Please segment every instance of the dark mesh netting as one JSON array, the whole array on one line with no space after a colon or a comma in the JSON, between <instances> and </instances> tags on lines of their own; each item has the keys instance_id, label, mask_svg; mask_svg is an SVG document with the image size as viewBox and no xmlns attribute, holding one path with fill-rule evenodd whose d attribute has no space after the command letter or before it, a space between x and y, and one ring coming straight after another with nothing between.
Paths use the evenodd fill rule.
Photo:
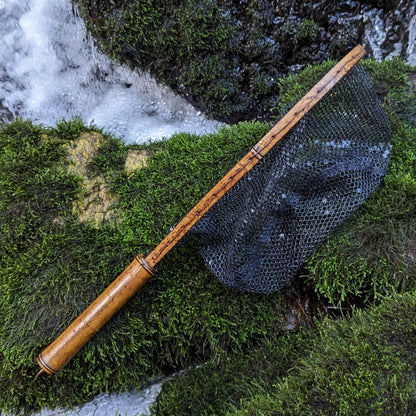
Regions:
<instances>
[{"instance_id":1,"label":"dark mesh netting","mask_svg":"<svg viewBox=\"0 0 416 416\"><path fill-rule=\"evenodd\" d=\"M356 65L312 110L308 112L286 136L249 172L208 211L192 229L201 236L200 250L206 264L216 277L227 286L246 291L261 293L271 293L281 288L289 282L299 270L302 264L336 227L353 213L379 185L387 169L391 144L391 132L388 120L365 72L360 66Z\"/></svg>"}]
</instances>

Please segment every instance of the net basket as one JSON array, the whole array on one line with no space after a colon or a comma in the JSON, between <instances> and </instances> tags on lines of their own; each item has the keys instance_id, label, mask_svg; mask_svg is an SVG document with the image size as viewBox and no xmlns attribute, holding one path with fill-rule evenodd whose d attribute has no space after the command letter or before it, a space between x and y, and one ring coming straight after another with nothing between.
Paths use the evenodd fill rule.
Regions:
<instances>
[{"instance_id":1,"label":"net basket","mask_svg":"<svg viewBox=\"0 0 416 416\"><path fill-rule=\"evenodd\" d=\"M361 65L357 65L318 103L313 107L265 157L224 195L195 225L191 231L201 236L200 252L207 266L222 283L232 288L255 293L272 293L282 288L296 275L304 262L337 226L348 218L374 191L382 180L387 170L391 145L391 132L390 125L367 75Z\"/></svg>"}]
</instances>

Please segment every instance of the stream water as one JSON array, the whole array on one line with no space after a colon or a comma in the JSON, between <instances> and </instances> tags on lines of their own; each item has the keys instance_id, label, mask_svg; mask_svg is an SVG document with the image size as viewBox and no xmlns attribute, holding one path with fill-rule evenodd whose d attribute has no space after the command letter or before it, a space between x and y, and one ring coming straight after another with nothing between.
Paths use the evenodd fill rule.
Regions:
<instances>
[{"instance_id":1,"label":"stream water","mask_svg":"<svg viewBox=\"0 0 416 416\"><path fill-rule=\"evenodd\" d=\"M117 394L101 394L97 396L90 402L73 410L61 409L45 409L31 416L133 416L150 415L149 407L155 400L161 389L161 383L157 383L139 392L133 391Z\"/></svg>"},{"instance_id":2,"label":"stream water","mask_svg":"<svg viewBox=\"0 0 416 416\"><path fill-rule=\"evenodd\" d=\"M53 125L60 119L82 118L87 124L92 123L130 142L140 142L169 136L176 132L202 132L215 130L220 123L208 120L187 102L167 88L160 86L147 74L138 74L112 62L96 50L91 39L87 37L83 22L77 15L69 0L0 0L0 108L0 117L17 116L47 125Z\"/></svg>"}]
</instances>

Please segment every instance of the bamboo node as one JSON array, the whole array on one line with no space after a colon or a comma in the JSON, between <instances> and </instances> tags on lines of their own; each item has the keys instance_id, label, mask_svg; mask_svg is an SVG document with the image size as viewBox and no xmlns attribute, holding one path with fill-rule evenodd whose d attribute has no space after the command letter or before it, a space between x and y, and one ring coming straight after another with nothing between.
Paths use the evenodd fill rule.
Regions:
<instances>
[{"instance_id":1,"label":"bamboo node","mask_svg":"<svg viewBox=\"0 0 416 416\"><path fill-rule=\"evenodd\" d=\"M143 255L139 254L137 257L136 255L136 259L139 263L151 276L155 276L157 272L157 270L153 267L150 264L145 258Z\"/></svg>"}]
</instances>

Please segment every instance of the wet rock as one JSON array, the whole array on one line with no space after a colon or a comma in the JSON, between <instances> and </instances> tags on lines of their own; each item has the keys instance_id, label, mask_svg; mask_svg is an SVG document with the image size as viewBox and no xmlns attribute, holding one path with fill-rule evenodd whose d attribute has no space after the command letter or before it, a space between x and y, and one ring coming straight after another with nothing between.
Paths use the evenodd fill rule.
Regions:
<instances>
[{"instance_id":1,"label":"wet rock","mask_svg":"<svg viewBox=\"0 0 416 416\"><path fill-rule=\"evenodd\" d=\"M12 113L10 112L8 108L4 107L0 101L0 123L6 121L11 121L13 117Z\"/></svg>"},{"instance_id":2,"label":"wet rock","mask_svg":"<svg viewBox=\"0 0 416 416\"><path fill-rule=\"evenodd\" d=\"M410 20L408 28L409 29L408 34L408 39L406 52L407 60L408 63L413 66L416 66L416 13Z\"/></svg>"},{"instance_id":3,"label":"wet rock","mask_svg":"<svg viewBox=\"0 0 416 416\"><path fill-rule=\"evenodd\" d=\"M369 55L379 60L394 56L399 56L406 60L412 59L413 52L409 48L414 40L409 37L409 33L413 28L416 11L416 2L412 0L384 0L364 1L346 0L338 2L330 2L325 0L316 2L308 1L298 2L294 1L282 2L277 6L276 10L285 21L292 21L296 19L310 19L318 24L325 32L323 44L327 45L328 53L331 57L340 58L354 43L364 43ZM335 52L338 47L340 52Z\"/></svg>"},{"instance_id":4,"label":"wet rock","mask_svg":"<svg viewBox=\"0 0 416 416\"><path fill-rule=\"evenodd\" d=\"M333 2L327 0L281 1L207 1L191 0L185 4L174 0L167 2L125 2L105 0L78 0L77 3L90 31L106 53L133 67L148 71L159 81L168 85L202 111L216 119L230 123L250 119L267 120L275 117L279 94L279 79L292 72L297 72L309 64L319 63L329 58L339 59L360 42L365 44L369 57L380 59L398 56L416 65L416 0L344 0Z\"/></svg>"}]
</instances>

